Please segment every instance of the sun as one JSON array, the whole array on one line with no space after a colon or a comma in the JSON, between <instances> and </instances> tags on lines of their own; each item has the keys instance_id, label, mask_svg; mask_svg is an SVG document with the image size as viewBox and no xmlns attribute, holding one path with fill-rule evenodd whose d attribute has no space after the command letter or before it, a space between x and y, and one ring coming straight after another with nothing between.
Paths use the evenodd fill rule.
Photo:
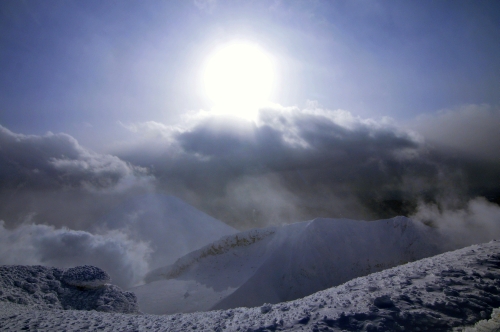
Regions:
<instances>
[{"instance_id":1,"label":"sun","mask_svg":"<svg viewBox=\"0 0 500 332\"><path fill-rule=\"evenodd\" d=\"M214 111L234 115L250 120L254 120L259 107L269 101L275 82L274 67L270 55L257 45L245 42L235 42L225 45L211 54L207 60L203 76L204 87L206 96L214 103Z\"/></svg>"}]
</instances>

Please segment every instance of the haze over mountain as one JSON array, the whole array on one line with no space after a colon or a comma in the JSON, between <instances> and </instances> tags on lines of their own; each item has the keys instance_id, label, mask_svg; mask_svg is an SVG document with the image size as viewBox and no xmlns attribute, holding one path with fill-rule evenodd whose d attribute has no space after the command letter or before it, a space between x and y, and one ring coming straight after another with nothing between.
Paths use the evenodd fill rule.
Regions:
<instances>
[{"instance_id":1,"label":"haze over mountain","mask_svg":"<svg viewBox=\"0 0 500 332\"><path fill-rule=\"evenodd\" d=\"M147 194L131 198L125 201L104 217L98 224L111 230L125 230L131 237L148 241L152 250L148 268L152 269L170 264L182 256L202 247L226 235L235 234L237 230L220 221L213 218L175 197L161 194Z\"/></svg>"},{"instance_id":2,"label":"haze over mountain","mask_svg":"<svg viewBox=\"0 0 500 332\"><path fill-rule=\"evenodd\" d=\"M61 268L66 268L85 264L97 266L108 271L116 284L125 288L141 283L145 274L152 269L172 263L178 258L226 235L234 234L236 230L196 209L176 197L151 193L129 197L104 216L97 220L86 230L76 230L65 227L57 227L27 221L14 229L0 222L0 264L50 265Z\"/></svg>"}]
</instances>

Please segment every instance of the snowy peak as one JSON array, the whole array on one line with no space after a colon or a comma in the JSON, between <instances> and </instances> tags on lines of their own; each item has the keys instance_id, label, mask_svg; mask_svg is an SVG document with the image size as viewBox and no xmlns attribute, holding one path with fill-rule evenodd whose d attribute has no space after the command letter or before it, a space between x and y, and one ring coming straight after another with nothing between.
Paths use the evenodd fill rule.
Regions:
<instances>
[{"instance_id":1,"label":"snowy peak","mask_svg":"<svg viewBox=\"0 0 500 332\"><path fill-rule=\"evenodd\" d=\"M133 197L120 205L105 218L106 223L111 227L118 227L127 222L129 224L146 223L153 224L157 222L174 226L182 230L197 231L189 228L196 225L204 224L203 230L210 234L221 233L231 234L237 231L235 229L220 221L200 211L176 197L168 195L158 194L146 194L139 196Z\"/></svg>"},{"instance_id":2,"label":"snowy peak","mask_svg":"<svg viewBox=\"0 0 500 332\"><path fill-rule=\"evenodd\" d=\"M147 312L154 307L154 313L169 313L231 308L243 306L257 306L266 303L274 303L296 299L342 283L354 278L438 253L434 241L433 229L405 217L397 217L392 219L372 221L359 221L344 219L318 219L284 226L254 230L227 236L181 258L173 265L158 269L149 274L146 285L134 289L138 297L141 310ZM151 295L152 289L164 295ZM164 304L169 308L164 311L158 310ZM155 305L151 303L153 297Z\"/></svg>"}]
</instances>

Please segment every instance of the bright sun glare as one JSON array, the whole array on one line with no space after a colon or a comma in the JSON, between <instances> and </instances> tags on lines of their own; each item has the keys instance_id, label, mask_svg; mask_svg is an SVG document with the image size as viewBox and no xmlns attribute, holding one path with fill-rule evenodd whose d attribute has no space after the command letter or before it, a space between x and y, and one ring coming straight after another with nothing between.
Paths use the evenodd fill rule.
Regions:
<instances>
[{"instance_id":1,"label":"bright sun glare","mask_svg":"<svg viewBox=\"0 0 500 332\"><path fill-rule=\"evenodd\" d=\"M256 116L258 108L268 101L273 89L274 81L274 74L273 65L270 56L257 45L249 43L236 42L227 45L214 52L209 58L206 65L203 78L204 82L205 92L215 105L215 110L219 112L238 116L250 120L254 120Z\"/></svg>"}]
</instances>

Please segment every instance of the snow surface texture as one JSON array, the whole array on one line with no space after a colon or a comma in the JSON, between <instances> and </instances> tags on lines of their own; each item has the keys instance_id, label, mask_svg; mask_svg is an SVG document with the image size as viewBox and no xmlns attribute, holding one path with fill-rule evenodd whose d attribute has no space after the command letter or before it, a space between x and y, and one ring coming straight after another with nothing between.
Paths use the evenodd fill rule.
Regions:
<instances>
[{"instance_id":1,"label":"snow surface texture","mask_svg":"<svg viewBox=\"0 0 500 332\"><path fill-rule=\"evenodd\" d=\"M129 315L87 311L41 310L32 304L23 305L0 301L0 327L6 331L30 330L45 331L59 330L148 331L315 331L416 331L428 330L435 331L466 330L458 327L471 326L481 320L477 327L479 331L493 331L479 328L490 316L494 308L500 307L500 242L494 241L486 244L477 245L417 261L355 279L336 287L321 291L302 299L273 305L267 304L254 308L242 308L185 314L165 315ZM23 292L23 298L31 297L30 293ZM11 267L9 273L16 272Z\"/></svg>"},{"instance_id":2,"label":"snow surface texture","mask_svg":"<svg viewBox=\"0 0 500 332\"><path fill-rule=\"evenodd\" d=\"M258 306L264 303L278 303L304 297L317 291L341 284L351 279L426 257L441 253L435 245L436 241L433 229L403 216L390 219L366 222L346 219L320 219L283 226L252 230L226 237L179 259L175 264L150 272L146 278L147 284L130 290L137 295L141 312L156 314L166 314Z\"/></svg>"},{"instance_id":3,"label":"snow surface texture","mask_svg":"<svg viewBox=\"0 0 500 332\"><path fill-rule=\"evenodd\" d=\"M137 301L134 293L122 291L118 286L106 284L110 279L106 272L92 266L82 266L66 270L39 266L0 266L0 303L15 303L25 305L38 310L73 309L80 310L94 310L107 312L138 313Z\"/></svg>"}]
</instances>

